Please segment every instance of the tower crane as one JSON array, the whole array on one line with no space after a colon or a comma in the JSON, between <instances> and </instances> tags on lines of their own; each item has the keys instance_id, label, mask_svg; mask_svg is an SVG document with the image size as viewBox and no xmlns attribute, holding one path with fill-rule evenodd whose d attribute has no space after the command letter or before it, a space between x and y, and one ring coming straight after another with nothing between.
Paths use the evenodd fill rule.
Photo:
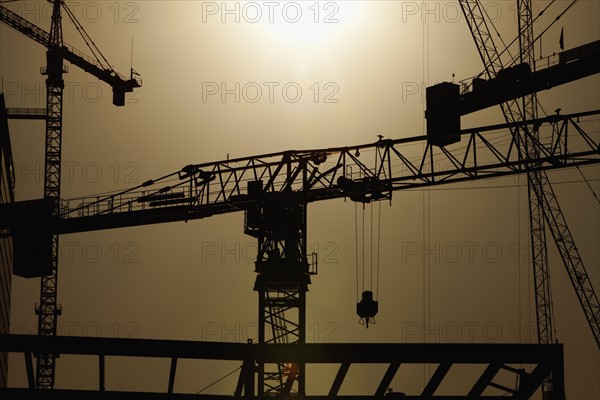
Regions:
<instances>
[{"instance_id":1,"label":"tower crane","mask_svg":"<svg viewBox=\"0 0 600 400\"><path fill-rule=\"evenodd\" d=\"M531 243L531 254L534 282L538 343L543 344L555 342L552 306L552 300L546 238L546 225L549 229L559 250L560 255L598 345L600 348L600 305L593 289L585 267L546 173L541 170L533 170L527 173ZM508 47L500 51L493 38L490 27L494 24L488 18L479 0L460 0L459 3L484 67L484 71L472 82L472 87L464 85L462 94L480 89L488 82L480 78L482 74L489 81L508 74L527 73L530 68L535 68L532 0L516 0L518 28L518 56L513 58L510 64L504 64L502 55L508 52ZM530 91L523 88L523 97L509 97L506 102L500 104L505 120L511 122L521 119L536 119L538 104L536 91ZM537 159L538 153L539 131L534 128L531 136L521 137L524 145L522 156L527 159ZM553 388L549 379L544 385L544 398ZM497 86L489 90L495 92L492 97L504 91ZM588 47L589 52L598 54L600 47L596 45L596 48ZM565 76L571 76L580 72L573 71ZM563 53L561 57L565 60L568 55ZM591 66L582 67L581 72Z\"/></svg>"},{"instance_id":2,"label":"tower crane","mask_svg":"<svg viewBox=\"0 0 600 400\"><path fill-rule=\"evenodd\" d=\"M527 174L529 201L529 214L531 238L531 252L536 300L536 317L539 343L554 343L553 337L550 283L547 262L547 252L544 217L538 194L543 195L543 188L535 183L541 181L542 171L533 171ZM497 78L499 72L504 70L503 63L489 27L492 22L487 20L480 2L476 0L461 0L459 3L468 25L478 51L484 65L483 73L487 79ZM520 48L520 62L533 66L532 30L531 1L518 0L518 33ZM512 99L505 103L501 103L500 106L506 121L514 121L520 118L524 119L536 117L537 98L535 93L521 97L524 101L520 105L517 99ZM523 155L528 158L530 152L536 152L530 140L526 145L526 150ZM539 136L535 130L534 134L539 140Z\"/></svg>"},{"instance_id":3,"label":"tower crane","mask_svg":"<svg viewBox=\"0 0 600 400\"><path fill-rule=\"evenodd\" d=\"M600 347L600 333L598 329L600 318L600 306L572 236L546 173L538 170L532 170L527 174L532 258L535 293L538 343L553 343L552 297L551 293L546 240L546 222L550 229L579 300L597 342ZM513 80L520 80L519 74L527 74L535 66L532 6L531 0L517 0L519 56L512 61L519 61L518 65L504 65L501 56L508 48L500 52L493 39L490 29L492 22L487 20L482 6L478 0L460 0L460 5L484 65L483 74L488 80L478 77L473 80L472 87L465 85L463 89L463 95L470 91L486 91L481 87L492 81L502 81L501 75L513 75ZM518 83L523 87L521 101L516 97L509 97L507 102L499 104L507 122L523 119L532 119L537 117L537 92L526 89L527 84ZM535 128L532 135L522 138L524 145L523 158L537 158L539 131ZM497 86L487 88L492 98L502 94L503 90ZM552 391L551 379L544 383L544 398ZM587 46L589 53L598 53L598 45ZM577 71L573 71L566 76L573 76L593 66L589 65ZM564 61L569 54L560 54ZM548 69L541 74L552 75ZM542 79L548 83L551 79ZM486 96L474 96L480 98Z\"/></svg>"},{"instance_id":4,"label":"tower crane","mask_svg":"<svg viewBox=\"0 0 600 400\"><path fill-rule=\"evenodd\" d=\"M50 212L57 207L46 200L16 203L6 206L0 212L1 219L12 230L15 246L15 265L30 265L40 253L25 252L23 242L40 249L51 235L199 219L226 213L245 212L244 232L258 239L255 291L259 292L259 344L304 344L306 293L315 264L306 252L306 210L309 203L323 200L345 198L364 203L390 199L394 191L525 173L534 168L541 170L556 169L600 163L600 138L586 132L585 124L600 115L600 110L569 115L562 115L460 131L459 136L467 142L466 146L436 146L428 142L429 136L392 140L381 138L374 143L346 147L284 152L186 166L180 170L120 192L61 201L59 217ZM305 394L304 364L258 362L258 398L289 393ZM532 126L554 129L561 133L550 143L539 143L540 155L534 163L519 156L519 136L511 135L509 129L524 131L523 135L531 135ZM17 230L24 218L30 218L35 209L36 232L45 231L45 236L35 236L28 230ZM443 364L434 384L424 395L434 391L450 366ZM493 379L499 365L486 372L487 379ZM415 144L423 144L424 153L414 155ZM396 371L396 367L390 371L390 380Z\"/></svg>"},{"instance_id":5,"label":"tower crane","mask_svg":"<svg viewBox=\"0 0 600 400\"><path fill-rule=\"evenodd\" d=\"M63 60L69 62L110 85L113 90L113 104L122 107L125 103L125 94L141 86L141 79L132 67L129 79L117 73L102 54L69 9L65 5L64 0L52 0L52 13L50 31L48 32L26 20L0 4L0 21L45 47L47 66L41 69L41 73L46 76L45 151L44 174L44 197L49 200L60 198L61 152L62 136L64 73L69 72ZM58 236L53 234L48 259L37 265L31 276L41 276L40 303L35 307L38 318L38 334L44 336L56 336L57 320L62 311L57 301L58 279ZM95 60L67 45L63 41L61 8L63 8L74 23L88 46L95 56ZM55 367L55 354L37 354L37 386L41 388L50 388L54 387ZM52 213L58 215L59 211L56 207Z\"/></svg>"},{"instance_id":6,"label":"tower crane","mask_svg":"<svg viewBox=\"0 0 600 400\"><path fill-rule=\"evenodd\" d=\"M311 275L316 274L316 257L308 254L306 246L306 210L309 203L323 200L345 198L364 203L391 199L393 191L600 163L600 139L587 131L584 124L597 117L600 110L522 120L518 118L503 124L460 131L460 115L515 98L598 72L594 56L598 43L578 50L580 57L543 71L512 71L479 83L478 90L461 94L452 86L444 85L428 93L428 121L428 135L394 140L381 138L373 143L346 147L284 152L186 166L180 170L120 192L65 201L49 196L42 200L11 204L0 210L2 223L12 231L15 245L15 268L24 275L37 273L28 269L32 265L41 265L52 253L52 239L61 234L198 219L226 213L244 211L244 232L258 240L255 289L259 294L259 344L304 344L306 297ZM281 357L258 361L258 396L305 394L305 369L302 363L283 363ZM487 370L469 396L479 396L501 367L495 364ZM422 397L430 398L450 367L440 363L433 383L425 388ZM556 132L550 143L542 143L534 132L546 128ZM436 111L436 95L429 104L429 93L447 93L437 97L451 112ZM424 152L416 155L403 146L423 143ZM528 141L536 147L537 153L525 158ZM530 375L517 371L524 386L533 379ZM390 367L386 376L390 380L398 369L398 365ZM594 336L598 325L598 319L589 321ZM42 250L34 253L26 250L24 243ZM590 283L589 299L598 302ZM25 228L24 220L29 220L36 229ZM338 375L345 375L349 366L342 366ZM493 87L507 88L497 94ZM457 145L462 139L467 143L466 147Z\"/></svg>"}]
</instances>

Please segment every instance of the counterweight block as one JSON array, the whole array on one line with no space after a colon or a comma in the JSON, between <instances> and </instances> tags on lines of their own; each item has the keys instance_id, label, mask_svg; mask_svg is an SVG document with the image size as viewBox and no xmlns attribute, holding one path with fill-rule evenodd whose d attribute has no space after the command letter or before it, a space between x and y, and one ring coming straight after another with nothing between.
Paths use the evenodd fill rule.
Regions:
<instances>
[{"instance_id":1,"label":"counterweight block","mask_svg":"<svg viewBox=\"0 0 600 400\"><path fill-rule=\"evenodd\" d=\"M460 141L460 123L459 100L459 85L448 82L443 82L436 85L426 88L426 109L425 116L427 120L427 140L428 144L439 146L443 146L458 142Z\"/></svg>"},{"instance_id":2,"label":"counterweight block","mask_svg":"<svg viewBox=\"0 0 600 400\"><path fill-rule=\"evenodd\" d=\"M13 273L18 276L28 278L42 277L50 274L52 266L52 225L55 203L54 199L40 199L7 204L0 208L0 216L3 222L2 227L7 228L13 239L13 246L14 252Z\"/></svg>"}]
</instances>

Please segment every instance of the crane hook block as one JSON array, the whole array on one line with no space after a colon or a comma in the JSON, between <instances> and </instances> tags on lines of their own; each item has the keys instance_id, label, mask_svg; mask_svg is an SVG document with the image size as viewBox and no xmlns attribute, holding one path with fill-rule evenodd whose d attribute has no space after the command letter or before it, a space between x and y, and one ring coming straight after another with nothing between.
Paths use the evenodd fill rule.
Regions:
<instances>
[{"instance_id":1,"label":"crane hook block","mask_svg":"<svg viewBox=\"0 0 600 400\"><path fill-rule=\"evenodd\" d=\"M364 291L362 294L362 298L360 302L357 303L357 314L359 315L361 324L365 324L368 329L370 323L374 324L375 322L374 316L378 313L378 302L373 299L373 292L369 291Z\"/></svg>"},{"instance_id":2,"label":"crane hook block","mask_svg":"<svg viewBox=\"0 0 600 400\"><path fill-rule=\"evenodd\" d=\"M113 88L113 105L118 106L124 106L125 104L125 91L121 89Z\"/></svg>"}]
</instances>

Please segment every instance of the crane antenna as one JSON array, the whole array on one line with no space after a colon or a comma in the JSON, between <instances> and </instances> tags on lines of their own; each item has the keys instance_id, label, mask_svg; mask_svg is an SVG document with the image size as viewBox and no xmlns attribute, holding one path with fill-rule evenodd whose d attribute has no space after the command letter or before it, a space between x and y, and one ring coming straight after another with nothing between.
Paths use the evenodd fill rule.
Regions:
<instances>
[{"instance_id":1,"label":"crane antenna","mask_svg":"<svg viewBox=\"0 0 600 400\"><path fill-rule=\"evenodd\" d=\"M579 0L573 0L566 8L563 12L556 17L550 24L533 40L532 45L539 39L541 39L542 35L546 32L572 7ZM527 51L528 49L529 48L525 49Z\"/></svg>"}]
</instances>

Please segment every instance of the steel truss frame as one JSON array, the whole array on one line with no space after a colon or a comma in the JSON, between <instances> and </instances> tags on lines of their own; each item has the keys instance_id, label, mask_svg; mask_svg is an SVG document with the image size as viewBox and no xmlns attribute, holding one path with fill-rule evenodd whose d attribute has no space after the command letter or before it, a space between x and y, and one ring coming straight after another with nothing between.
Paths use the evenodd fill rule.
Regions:
<instances>
[{"instance_id":1,"label":"steel truss frame","mask_svg":"<svg viewBox=\"0 0 600 400\"><path fill-rule=\"evenodd\" d=\"M340 365L327 395L307 395L302 397L308 400L323 400L327 399L356 400L363 398L394 399L393 394L385 395L401 365L432 363L439 365L419 395L405 395L402 399L529 399L540 386L545 378L551 374L554 380L553 400L564 399L563 349L561 344L542 345L526 344L298 344L251 344L139 339L76 337L42 337L30 335L0 335L0 351L23 353L30 385L30 389L16 388L0 389L2 397L26 397L30 399L74 399L78 398L103 399L202 399L225 400L239 398L256 399L254 380L258 363L332 364ZM97 356L99 361L98 378L99 390L35 390L33 383L32 355L40 351L50 351L56 354L72 354ZM105 390L105 358L114 356L129 357L166 358L171 360L169 371L165 371L165 393L116 392ZM234 395L206 395L174 393L178 359L227 360L240 361L241 367ZM357 395L339 395L340 391L351 365L358 364L384 364L388 366L374 393ZM443 395L435 393L454 365L485 365L479 377L472 383L468 392L460 395ZM514 374L518 383L515 388L509 388L494 381L500 371ZM501 395L483 394L490 387L506 392ZM513 365L528 364L533 366L531 373ZM268 397L274 399L295 398L299 396L283 395Z\"/></svg>"},{"instance_id":2,"label":"steel truss frame","mask_svg":"<svg viewBox=\"0 0 600 400\"><path fill-rule=\"evenodd\" d=\"M524 157L533 164L527 174L532 265L533 269L538 342L542 344L555 342L554 333L551 286L548 260L546 230L547 225L558 248L562 260L594 336L597 345L600 349L600 305L590 282L585 268L563 214L545 171L536 167L536 160L540 158L539 133L535 127L530 134L521 138L525 148ZM507 122L537 118L537 91L552 87L551 81L562 82L598 72L598 63L594 62L592 54L598 51L598 41L581 47L597 49L590 51L587 67L584 55L581 59L583 68L576 66L570 72L560 70L569 67L567 62L561 62L563 66L556 66L535 74L551 78L534 90L523 90L519 100L513 93L506 103L500 105ZM503 64L498 50L493 41L485 13L478 0L460 0L460 4L474 41L484 65L484 72L488 79L498 78L502 68L509 66ZM517 62L535 69L532 0L517 0L518 34L519 52L517 57L513 57L511 64ZM543 397L547 399L552 391L552 379L548 378L543 387ZM559 60L567 61L566 55L561 54ZM484 96L474 96L476 105L479 98ZM492 90L499 90L496 85Z\"/></svg>"},{"instance_id":3,"label":"steel truss frame","mask_svg":"<svg viewBox=\"0 0 600 400\"><path fill-rule=\"evenodd\" d=\"M454 145L440 148L426 144L426 137L391 140L382 138L374 143L350 147L300 151L292 151L190 166L161 178L145 182L138 187L106 196L71 200L60 205L63 213L49 226L39 227L59 234L200 218L227 212L246 211L247 224L252 210L272 210L273 202L304 207L311 201L348 197L355 201L367 202L391 198L392 191L530 172L532 165L541 170L600 163L600 138L586 132L584 125L590 122L597 125L598 110L564 116L558 115L545 118L466 130L461 133L466 142L465 146ZM259 346L282 349L283 343L266 344L265 327L270 326L274 338L286 336L287 341L297 348L304 346L301 329L295 334L294 326L305 327L301 315L304 308L304 288L292 290L292 296L279 296L291 288L290 284L309 284L299 277L309 273L305 244L305 211L292 233L270 226L245 232L259 238L258 279L254 289L259 290L261 339ZM259 398L303 395L303 385L304 358L281 360L262 358L254 360L263 376L264 387L259 388ZM455 359L419 362L439 363L438 367L422 396L433 394L453 362L460 362L461 356ZM530 137L541 150L535 164L524 157L523 137ZM283 262L276 273L269 265L272 260L269 250L283 250ZM500 369L507 369L522 378L523 372L497 362L485 369L492 375ZM531 133L549 127L552 139L541 141ZM295 307L299 310L298 323L285 318L283 312ZM276 298L291 299L292 303L270 303L273 293ZM342 379L350 366L343 363L337 375ZM281 270L297 275L290 279L281 279ZM248 188L261 181L259 193L254 193ZM269 363L278 368L269 372L261 367ZM495 349L483 346L478 351L494 353ZM280 214L274 220L288 221L293 220ZM539 383L558 369L550 368ZM389 375L398 367L390 361ZM517 391L512 393L518 398L528 398ZM590 284L592 302L597 300ZM488 387L496 385L482 377ZM272 384L267 384L269 376L274 377ZM414 147L424 148L423 152L415 151ZM353 349L360 353L365 349Z\"/></svg>"},{"instance_id":4,"label":"steel truss frame","mask_svg":"<svg viewBox=\"0 0 600 400\"><path fill-rule=\"evenodd\" d=\"M260 184L252 181L247 189L261 199L258 206L247 210L245 217L245 233L258 239L258 251L256 263L257 278L254 289L259 294L259 329L258 336L259 344L305 344L306 320L306 293L310 284L309 273L309 266L306 249L306 203L298 202L296 197L289 190L282 193L271 193L267 196ZM258 394L259 398L293 394L303 396L305 392L305 372L303 364L293 363L278 363L272 364L261 362L258 365Z\"/></svg>"},{"instance_id":5,"label":"steel truss frame","mask_svg":"<svg viewBox=\"0 0 600 400\"><path fill-rule=\"evenodd\" d=\"M70 233L167 222L192 220L218 214L242 211L258 206L259 198L248 194L247 182L262 180L265 193L290 191L303 202L349 197L354 200L366 202L390 198L393 191L519 174L535 170L548 170L600 163L600 139L597 132L598 121L594 119L600 112L596 110L568 115L556 115L528 121L508 123L464 130L460 134L465 145L458 143L445 147L428 145L426 136L398 139L381 139L373 143L347 147L283 152L187 166L181 170L123 191L101 196L91 196L65 200L61 206L64 212L50 229L59 233ZM539 158L526 159L523 138L529 138L539 149ZM541 131L546 128L551 132L546 140L534 138L533 131ZM585 123L591 123L594 133L586 133Z\"/></svg>"},{"instance_id":6,"label":"steel truss frame","mask_svg":"<svg viewBox=\"0 0 600 400\"><path fill-rule=\"evenodd\" d=\"M45 147L44 180L44 199L60 200L61 165L63 92L64 88L63 73L67 71L63 64L63 58L60 50L63 44L62 29L60 10L61 4L60 0L54 0L50 34L47 43L47 67L41 71L47 75L46 84L46 124ZM57 331L57 322L62 310L57 300L59 235L54 233L51 237L51 253L49 269L49 274L41 277L40 292L40 302L36 305L35 310L38 317L38 336L55 336ZM55 381L56 355L52 353L41 352L37 355L37 387L45 389L52 388ZM53 215L59 215L59 210L56 206L52 211Z\"/></svg>"}]
</instances>

